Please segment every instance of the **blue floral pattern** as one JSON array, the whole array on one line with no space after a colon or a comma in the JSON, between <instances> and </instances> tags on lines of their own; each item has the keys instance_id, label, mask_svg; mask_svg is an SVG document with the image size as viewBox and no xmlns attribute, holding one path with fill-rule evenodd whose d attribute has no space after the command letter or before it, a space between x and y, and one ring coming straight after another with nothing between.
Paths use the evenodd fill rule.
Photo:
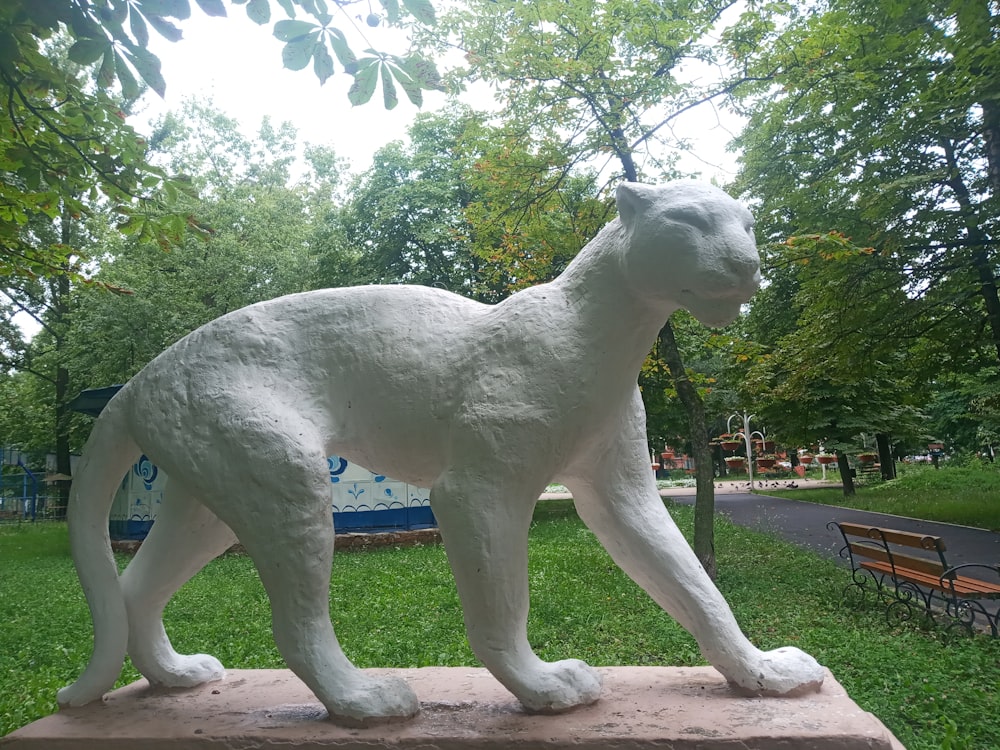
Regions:
<instances>
[{"instance_id":1,"label":"blue floral pattern","mask_svg":"<svg viewBox=\"0 0 1000 750\"><path fill-rule=\"evenodd\" d=\"M133 466L133 470L137 476L141 479L144 487L147 491L151 490L158 474L158 469L150 460L147 456L142 455L137 463Z\"/></svg>"}]
</instances>

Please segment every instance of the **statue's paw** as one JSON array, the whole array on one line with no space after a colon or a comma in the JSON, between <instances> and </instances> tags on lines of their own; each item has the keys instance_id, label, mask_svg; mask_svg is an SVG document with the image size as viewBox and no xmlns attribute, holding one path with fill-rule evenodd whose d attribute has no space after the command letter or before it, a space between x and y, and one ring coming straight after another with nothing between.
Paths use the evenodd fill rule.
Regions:
<instances>
[{"instance_id":1,"label":"statue's paw","mask_svg":"<svg viewBox=\"0 0 1000 750\"><path fill-rule=\"evenodd\" d=\"M357 679L352 681L350 688L345 689L339 685L333 697L323 701L333 722L346 726L357 727L408 719L417 714L419 710L419 702L415 693L406 681L399 678L388 676L373 676L361 673Z\"/></svg>"},{"instance_id":2,"label":"statue's paw","mask_svg":"<svg viewBox=\"0 0 1000 750\"><path fill-rule=\"evenodd\" d=\"M111 686L104 687L88 685L82 681L77 682L62 688L57 691L57 703L60 708L66 708L86 705L89 703L100 700Z\"/></svg>"},{"instance_id":3,"label":"statue's paw","mask_svg":"<svg viewBox=\"0 0 1000 750\"><path fill-rule=\"evenodd\" d=\"M220 680L225 677L225 669L219 660L212 656L205 654L183 655L178 654L167 663L159 663L147 670L141 670L151 685L174 688L193 687L208 682Z\"/></svg>"},{"instance_id":4,"label":"statue's paw","mask_svg":"<svg viewBox=\"0 0 1000 750\"><path fill-rule=\"evenodd\" d=\"M813 657L794 647L785 647L766 652L760 652L748 670L735 670L733 674L724 673L729 682L739 691L749 695L772 697L793 697L820 690L825 676L825 670Z\"/></svg>"},{"instance_id":5,"label":"statue's paw","mask_svg":"<svg viewBox=\"0 0 1000 750\"><path fill-rule=\"evenodd\" d=\"M534 713L557 713L594 702L600 697L602 682L600 675L585 662L574 659L545 663L531 681L527 681L529 686L517 696L527 711Z\"/></svg>"}]
</instances>

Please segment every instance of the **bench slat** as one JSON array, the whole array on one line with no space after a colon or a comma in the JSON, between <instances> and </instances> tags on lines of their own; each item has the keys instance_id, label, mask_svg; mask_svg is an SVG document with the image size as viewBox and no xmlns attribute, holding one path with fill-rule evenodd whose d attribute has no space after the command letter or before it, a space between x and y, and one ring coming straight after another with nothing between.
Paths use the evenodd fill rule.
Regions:
<instances>
[{"instance_id":1,"label":"bench slat","mask_svg":"<svg viewBox=\"0 0 1000 750\"><path fill-rule=\"evenodd\" d=\"M991 598L996 597L1000 597L1000 585L998 585L965 576L955 576L956 585L961 585Z\"/></svg>"},{"instance_id":2,"label":"bench slat","mask_svg":"<svg viewBox=\"0 0 1000 750\"><path fill-rule=\"evenodd\" d=\"M946 592L953 592L958 596L965 598L992 597L1000 597L1000 586L962 576L957 577L953 582L942 584L941 580L936 576L898 567L894 571L890 564L881 562L863 562L860 567L882 573L898 579Z\"/></svg>"},{"instance_id":3,"label":"bench slat","mask_svg":"<svg viewBox=\"0 0 1000 750\"><path fill-rule=\"evenodd\" d=\"M937 536L895 530L850 523L839 523L840 527L847 536L859 536L878 541L884 540L893 544L936 551L945 551L946 547L942 538Z\"/></svg>"},{"instance_id":4,"label":"bench slat","mask_svg":"<svg viewBox=\"0 0 1000 750\"><path fill-rule=\"evenodd\" d=\"M936 578L941 576L946 568L940 561L893 552L891 556L883 547L868 543L860 542L853 542L849 545L853 554L887 563L894 562L897 567L915 570L923 573L932 575Z\"/></svg>"}]
</instances>

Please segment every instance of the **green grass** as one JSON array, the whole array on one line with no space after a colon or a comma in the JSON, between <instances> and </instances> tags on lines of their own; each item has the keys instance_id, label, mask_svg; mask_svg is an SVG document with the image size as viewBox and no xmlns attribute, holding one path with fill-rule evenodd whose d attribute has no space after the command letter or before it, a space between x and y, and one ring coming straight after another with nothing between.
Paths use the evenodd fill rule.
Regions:
<instances>
[{"instance_id":1,"label":"green grass","mask_svg":"<svg viewBox=\"0 0 1000 750\"><path fill-rule=\"evenodd\" d=\"M807 552L719 520L716 540L720 570L719 585L751 640L765 649L792 643L811 653L827 666L861 706L879 716L910 750L946 747L980 749L1000 747L1000 691L996 691L1000 639L956 636L911 624L888 625L879 606L855 611L843 606L839 595L848 581L848 572ZM695 665L704 663L692 638L619 571L565 501L541 503L532 532L530 570L533 606L529 628L530 641L543 658L581 657L594 664ZM0 735L55 710L55 691L78 676L88 658L91 638L89 616L68 555L65 526L59 524L0 528ZM346 653L361 666L476 665L463 634L461 611L442 547L432 546L337 554L330 608ZM271 638L267 600L249 558L231 554L215 561L178 593L166 612L167 627L180 651L208 651L233 668L283 668ZM690 533L692 508L671 509L683 529ZM119 684L134 680L138 675L127 666Z\"/></svg>"},{"instance_id":2,"label":"green grass","mask_svg":"<svg viewBox=\"0 0 1000 750\"><path fill-rule=\"evenodd\" d=\"M1000 531L1000 470L990 467L944 465L936 470L930 466L909 466L896 480L857 487L856 496L845 497L841 488L827 488L788 490L781 489L767 490L767 494L816 503L873 511Z\"/></svg>"}]
</instances>

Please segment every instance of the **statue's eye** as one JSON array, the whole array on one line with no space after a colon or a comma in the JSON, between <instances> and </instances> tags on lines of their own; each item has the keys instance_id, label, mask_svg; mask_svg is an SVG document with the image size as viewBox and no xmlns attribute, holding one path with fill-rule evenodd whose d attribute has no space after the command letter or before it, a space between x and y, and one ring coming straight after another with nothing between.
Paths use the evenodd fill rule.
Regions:
<instances>
[{"instance_id":1,"label":"statue's eye","mask_svg":"<svg viewBox=\"0 0 1000 750\"><path fill-rule=\"evenodd\" d=\"M676 221L688 224L702 231L707 232L711 230L711 222L705 212L696 206L682 206L673 209L669 213L670 218Z\"/></svg>"}]
</instances>

